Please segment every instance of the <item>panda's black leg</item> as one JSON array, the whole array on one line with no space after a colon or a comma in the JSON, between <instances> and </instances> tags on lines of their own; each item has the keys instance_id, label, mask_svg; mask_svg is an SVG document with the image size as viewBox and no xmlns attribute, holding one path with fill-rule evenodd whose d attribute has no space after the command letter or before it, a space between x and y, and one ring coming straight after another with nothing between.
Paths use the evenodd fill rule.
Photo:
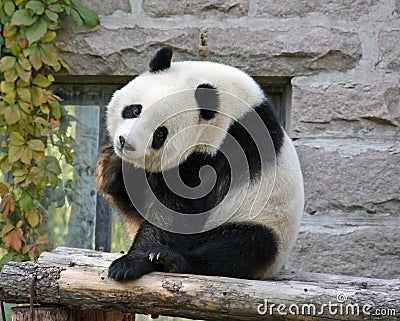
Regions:
<instances>
[{"instance_id":1,"label":"panda's black leg","mask_svg":"<svg viewBox=\"0 0 400 321\"><path fill-rule=\"evenodd\" d=\"M182 237L176 234L164 231L145 221L141 226L131 247L127 254L114 261L110 266L108 276L118 281L136 279L145 274L154 271L177 272L183 272L189 268L184 255L174 248L169 245L174 242L176 237Z\"/></svg>"},{"instance_id":2,"label":"panda's black leg","mask_svg":"<svg viewBox=\"0 0 400 321\"><path fill-rule=\"evenodd\" d=\"M219 227L213 230L203 233L202 237L206 239L202 245L194 249L191 254L195 261L194 268L190 273L210 275L215 275L242 278L257 278L267 265L274 261L278 252L278 239L275 232L270 229L260 225L232 224L227 224Z\"/></svg>"},{"instance_id":3,"label":"panda's black leg","mask_svg":"<svg viewBox=\"0 0 400 321\"><path fill-rule=\"evenodd\" d=\"M263 226L247 224L226 224L206 232L190 235L181 235L164 231L148 223L144 222L139 230L136 238L128 254L114 261L110 267L109 272L110 277L117 280L127 280L134 279L152 271L161 271L224 276L242 278L257 278L260 272L265 266L274 261L278 252L278 238L272 230Z\"/></svg>"}]
</instances>

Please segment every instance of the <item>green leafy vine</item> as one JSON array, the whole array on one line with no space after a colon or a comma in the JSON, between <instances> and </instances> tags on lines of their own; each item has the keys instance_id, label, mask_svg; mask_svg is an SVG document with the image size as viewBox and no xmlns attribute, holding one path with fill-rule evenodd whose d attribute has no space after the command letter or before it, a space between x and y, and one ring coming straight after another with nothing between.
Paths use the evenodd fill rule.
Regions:
<instances>
[{"instance_id":1,"label":"green leafy vine","mask_svg":"<svg viewBox=\"0 0 400 321\"><path fill-rule=\"evenodd\" d=\"M45 210L43 205L48 189L55 189L62 184L60 160L49 153L49 147L57 148L68 164L72 164L72 137L68 134L69 116L60 104L59 98L53 94L49 88L55 80L54 74L63 68L69 71L68 65L59 54L57 49L66 44L56 41L57 30L65 16L70 15L78 25L85 23L92 26L99 24L98 15L74 0L0 0L0 57L0 192L0 267L10 260L35 260L43 250L49 249L51 245L45 233Z\"/></svg>"}]
</instances>

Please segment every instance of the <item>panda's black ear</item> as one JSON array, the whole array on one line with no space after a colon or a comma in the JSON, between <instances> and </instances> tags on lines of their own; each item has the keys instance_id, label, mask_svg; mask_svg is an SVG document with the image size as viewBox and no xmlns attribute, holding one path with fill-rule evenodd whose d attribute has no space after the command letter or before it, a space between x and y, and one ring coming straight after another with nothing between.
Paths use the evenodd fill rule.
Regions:
<instances>
[{"instance_id":1,"label":"panda's black ear","mask_svg":"<svg viewBox=\"0 0 400 321\"><path fill-rule=\"evenodd\" d=\"M198 85L195 94L195 98L199 107L200 111L200 115L203 119L208 120L214 118L218 110L219 104L219 98L217 89L213 86L209 84L206 83Z\"/></svg>"},{"instance_id":2,"label":"panda's black ear","mask_svg":"<svg viewBox=\"0 0 400 321\"><path fill-rule=\"evenodd\" d=\"M159 50L158 51L152 59L149 64L150 72L156 72L161 71L167 69L171 66L171 61L173 53L172 47L168 46L164 46L166 47L163 47Z\"/></svg>"}]
</instances>

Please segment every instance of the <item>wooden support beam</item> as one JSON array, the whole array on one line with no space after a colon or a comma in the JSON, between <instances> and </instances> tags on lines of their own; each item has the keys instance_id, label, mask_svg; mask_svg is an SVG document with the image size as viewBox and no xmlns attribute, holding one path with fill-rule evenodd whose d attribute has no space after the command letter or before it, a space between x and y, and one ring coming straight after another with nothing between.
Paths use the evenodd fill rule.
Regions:
<instances>
[{"instance_id":1,"label":"wooden support beam","mask_svg":"<svg viewBox=\"0 0 400 321\"><path fill-rule=\"evenodd\" d=\"M29 302L32 291L35 303L49 303L63 305L81 310L112 310L127 313L140 313L158 315L167 315L209 320L305 320L400 320L400 279L386 280L309 273L303 274L285 273L278 280L264 281L255 281L229 278L181 274L153 273L146 275L135 281L123 282L116 282L107 278L107 270L110 263L120 255L86 250L67 248L59 248L53 253L43 253L37 263L31 262L16 263L12 261L4 267L0 275L0 300L8 302Z\"/></svg>"},{"instance_id":2,"label":"wooden support beam","mask_svg":"<svg viewBox=\"0 0 400 321\"><path fill-rule=\"evenodd\" d=\"M32 319L31 316L31 311L30 307L22 306L24 307L13 307L11 310L11 321L18 321L42 320L53 321L127 321L135 321L135 314L125 314L118 311L94 310L82 310L72 309L61 306L38 306L33 308L32 313Z\"/></svg>"}]
</instances>

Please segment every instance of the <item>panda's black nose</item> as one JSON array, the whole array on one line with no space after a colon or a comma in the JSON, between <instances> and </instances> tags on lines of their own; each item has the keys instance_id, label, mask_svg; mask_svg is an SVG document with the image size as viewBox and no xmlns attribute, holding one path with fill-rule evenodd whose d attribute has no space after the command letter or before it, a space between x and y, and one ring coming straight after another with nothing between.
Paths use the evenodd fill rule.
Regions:
<instances>
[{"instance_id":1,"label":"panda's black nose","mask_svg":"<svg viewBox=\"0 0 400 321\"><path fill-rule=\"evenodd\" d=\"M125 145L125 138L123 136L119 136L120 147L123 149Z\"/></svg>"},{"instance_id":2,"label":"panda's black nose","mask_svg":"<svg viewBox=\"0 0 400 321\"><path fill-rule=\"evenodd\" d=\"M126 151L132 152L135 151L135 147L132 145L128 143L124 137L125 136L119 136L120 148L125 150Z\"/></svg>"}]
</instances>

